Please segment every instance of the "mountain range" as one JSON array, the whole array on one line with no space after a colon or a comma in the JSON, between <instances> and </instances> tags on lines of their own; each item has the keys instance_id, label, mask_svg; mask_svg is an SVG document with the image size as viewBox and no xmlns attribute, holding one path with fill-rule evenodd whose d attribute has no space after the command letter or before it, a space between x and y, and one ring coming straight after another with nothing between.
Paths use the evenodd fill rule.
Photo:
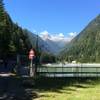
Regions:
<instances>
[{"instance_id":1,"label":"mountain range","mask_svg":"<svg viewBox=\"0 0 100 100\"><path fill-rule=\"evenodd\" d=\"M64 49L61 53L61 58L67 61L72 61L74 60L78 62L100 62L100 15L99 15L89 23L77 36L73 39L72 40L69 44L66 45Z\"/></svg>"},{"instance_id":2,"label":"mountain range","mask_svg":"<svg viewBox=\"0 0 100 100\"><path fill-rule=\"evenodd\" d=\"M65 45L65 43L66 45L69 41L62 39L57 39L53 40L48 34L48 36L46 35L44 36L38 36L38 45L39 49L40 49L44 52L53 53L51 54L57 55L62 49ZM32 45L33 45L33 48L36 44L37 39L37 35L29 31L26 33L28 33L29 39L30 40Z\"/></svg>"},{"instance_id":3,"label":"mountain range","mask_svg":"<svg viewBox=\"0 0 100 100\"><path fill-rule=\"evenodd\" d=\"M37 43L38 41L38 46L41 51L44 52L54 54L54 55L58 53L65 44L65 42L61 41L57 41L51 40L51 39L48 35L48 37L43 36L43 37L38 36L35 34L26 29L24 29L18 25L19 24L13 22L10 16L7 12L4 7L3 0L1 0L0 3L0 48L1 46L0 51L0 57L3 58L3 57L6 58L10 53L10 55L13 54L11 55L17 54L15 55L19 54L23 55L24 54L28 54L29 50L32 48L34 48L36 50Z\"/></svg>"},{"instance_id":4,"label":"mountain range","mask_svg":"<svg viewBox=\"0 0 100 100\"><path fill-rule=\"evenodd\" d=\"M5 59L10 56L8 55L12 55L14 56L19 54L24 55L28 54L29 50L33 47L36 51L37 44L38 42L38 46L41 51L45 53L50 53L55 55L59 54L61 56L57 56L59 57L63 60L69 61L86 62L100 62L100 14L89 23L77 36L70 41L63 38L63 34L58 35L60 36L59 39L56 37L51 36L45 32L47 34L44 36L39 36L27 30L22 28L17 24L14 23L11 19L9 15L6 11L3 5L4 5L2 1L2 0L0 2L0 48L0 59Z\"/></svg>"}]
</instances>

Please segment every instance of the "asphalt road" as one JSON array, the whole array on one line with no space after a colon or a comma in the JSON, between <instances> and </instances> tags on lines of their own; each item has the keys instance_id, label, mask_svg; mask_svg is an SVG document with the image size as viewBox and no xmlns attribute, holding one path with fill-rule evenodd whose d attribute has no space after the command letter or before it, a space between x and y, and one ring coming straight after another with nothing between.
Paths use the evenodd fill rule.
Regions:
<instances>
[{"instance_id":1,"label":"asphalt road","mask_svg":"<svg viewBox=\"0 0 100 100\"><path fill-rule=\"evenodd\" d=\"M6 77L0 77L0 100L34 100L32 99L37 97L37 93L35 91L34 93L34 88L33 87L35 86L29 84L34 82L32 81L28 78L22 78L14 76L8 76ZM30 81L29 82L29 83L26 82Z\"/></svg>"},{"instance_id":2,"label":"asphalt road","mask_svg":"<svg viewBox=\"0 0 100 100\"><path fill-rule=\"evenodd\" d=\"M0 63L0 100L32 100L34 99L32 98L37 96L36 93L31 92L33 91L32 87L31 89L30 86L27 85L26 87L23 83L25 79L25 81L29 79L25 78L18 77L12 73L13 70L15 66L10 65L10 64L7 66L1 65ZM26 69L24 68L20 70L23 71L21 72L25 72ZM21 73L23 74L25 73Z\"/></svg>"}]
</instances>

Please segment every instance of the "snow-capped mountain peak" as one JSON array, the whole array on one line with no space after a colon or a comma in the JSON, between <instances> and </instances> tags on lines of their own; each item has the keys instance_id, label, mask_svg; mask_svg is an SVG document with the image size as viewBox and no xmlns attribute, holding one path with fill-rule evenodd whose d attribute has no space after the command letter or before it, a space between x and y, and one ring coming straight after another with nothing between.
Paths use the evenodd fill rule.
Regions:
<instances>
[{"instance_id":1,"label":"snow-capped mountain peak","mask_svg":"<svg viewBox=\"0 0 100 100\"><path fill-rule=\"evenodd\" d=\"M40 36L43 40L47 40L51 38L51 37L48 33L47 31L44 31L40 33Z\"/></svg>"},{"instance_id":2,"label":"snow-capped mountain peak","mask_svg":"<svg viewBox=\"0 0 100 100\"><path fill-rule=\"evenodd\" d=\"M48 33L48 31L44 31L40 33L40 36L45 42L47 44L50 51L55 54L59 52L65 45L66 44L71 40L69 39L64 37L63 33L56 34L50 35L52 34Z\"/></svg>"},{"instance_id":3,"label":"snow-capped mountain peak","mask_svg":"<svg viewBox=\"0 0 100 100\"><path fill-rule=\"evenodd\" d=\"M62 50L66 43L67 44L72 38L73 37L68 38L70 37L66 37L62 34L64 33L54 34L53 35L49 33L46 31L42 32L41 32L38 38L38 43L39 47L42 51L49 52L55 54L59 53L61 50L61 48ZM35 45L37 39L37 35L31 32L28 32L28 35L30 40L33 46L34 45ZM70 33L72 37L72 35L74 34Z\"/></svg>"}]
</instances>

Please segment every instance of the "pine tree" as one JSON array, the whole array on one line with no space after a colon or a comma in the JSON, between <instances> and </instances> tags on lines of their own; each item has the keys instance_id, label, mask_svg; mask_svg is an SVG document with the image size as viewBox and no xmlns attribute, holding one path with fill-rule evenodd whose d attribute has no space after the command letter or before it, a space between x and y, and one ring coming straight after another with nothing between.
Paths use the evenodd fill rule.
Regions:
<instances>
[{"instance_id":1,"label":"pine tree","mask_svg":"<svg viewBox=\"0 0 100 100\"><path fill-rule=\"evenodd\" d=\"M0 0L0 25L2 25L2 23L1 23L4 18L3 13L4 15L4 7L3 0Z\"/></svg>"},{"instance_id":2,"label":"pine tree","mask_svg":"<svg viewBox=\"0 0 100 100\"><path fill-rule=\"evenodd\" d=\"M7 55L14 55L14 56L18 54L26 54L29 50L29 49L31 46L31 44L27 34L29 32L24 31L21 27L18 26L18 24L13 23L9 15L5 10L3 2L3 0L0 0L0 59L4 59L4 60L8 57L10 57Z\"/></svg>"},{"instance_id":3,"label":"pine tree","mask_svg":"<svg viewBox=\"0 0 100 100\"><path fill-rule=\"evenodd\" d=\"M4 0L0 0L0 57L2 58L3 56L4 60L7 56L9 52L9 46L11 39L11 32L12 22L9 16L5 10L4 8L3 1Z\"/></svg>"}]
</instances>

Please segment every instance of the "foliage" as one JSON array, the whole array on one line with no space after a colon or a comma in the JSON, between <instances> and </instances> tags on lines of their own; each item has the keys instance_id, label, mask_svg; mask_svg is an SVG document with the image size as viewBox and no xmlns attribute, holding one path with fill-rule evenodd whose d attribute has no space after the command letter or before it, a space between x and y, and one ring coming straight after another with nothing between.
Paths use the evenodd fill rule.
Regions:
<instances>
[{"instance_id":1,"label":"foliage","mask_svg":"<svg viewBox=\"0 0 100 100\"><path fill-rule=\"evenodd\" d=\"M53 55L49 53L43 52L40 57L40 63L52 63L56 62L56 57Z\"/></svg>"},{"instance_id":2,"label":"foliage","mask_svg":"<svg viewBox=\"0 0 100 100\"><path fill-rule=\"evenodd\" d=\"M90 22L86 28L77 36L70 42L68 47L61 52L62 55L61 58L67 60L67 61L71 61L75 60L79 62L86 62L84 63L91 62L95 62L99 63L100 61L100 15L98 15L94 20Z\"/></svg>"},{"instance_id":3,"label":"foliage","mask_svg":"<svg viewBox=\"0 0 100 100\"><path fill-rule=\"evenodd\" d=\"M8 14L5 10L4 7L3 0L0 0L0 58L5 59L8 57L12 55L19 54L27 54L30 48L31 48L31 44L28 38L28 34L27 36L28 33L27 33L20 27L16 24L14 23L13 22Z\"/></svg>"}]
</instances>

